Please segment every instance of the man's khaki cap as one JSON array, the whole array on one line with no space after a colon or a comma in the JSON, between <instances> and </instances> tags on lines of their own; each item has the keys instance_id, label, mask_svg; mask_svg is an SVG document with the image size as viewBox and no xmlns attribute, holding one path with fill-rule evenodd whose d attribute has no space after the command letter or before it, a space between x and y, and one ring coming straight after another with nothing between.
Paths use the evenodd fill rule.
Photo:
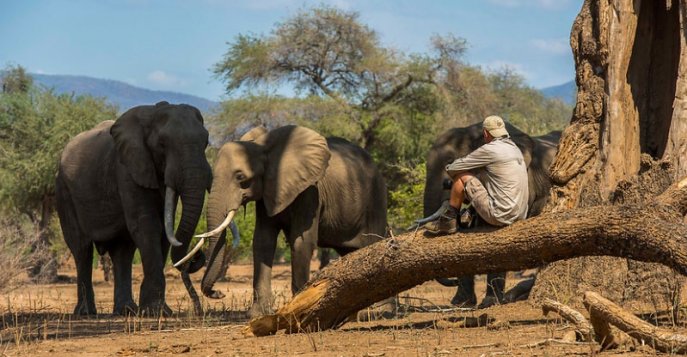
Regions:
<instances>
[{"instance_id":1,"label":"man's khaki cap","mask_svg":"<svg viewBox=\"0 0 687 357\"><path fill-rule=\"evenodd\" d=\"M483 128L487 130L494 138L496 138L509 135L506 129L505 124L502 118L498 116L494 115L488 117L484 119L483 124Z\"/></svg>"}]
</instances>

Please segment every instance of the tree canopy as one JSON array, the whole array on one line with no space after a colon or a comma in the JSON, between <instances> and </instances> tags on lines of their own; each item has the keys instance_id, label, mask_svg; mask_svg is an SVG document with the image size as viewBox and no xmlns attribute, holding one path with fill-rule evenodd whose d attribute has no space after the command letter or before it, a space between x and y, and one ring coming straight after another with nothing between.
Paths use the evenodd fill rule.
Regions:
<instances>
[{"instance_id":1,"label":"tree canopy","mask_svg":"<svg viewBox=\"0 0 687 357\"><path fill-rule=\"evenodd\" d=\"M49 224L54 212L55 177L57 170L60 153L70 138L102 121L116 118L116 108L105 103L103 99L99 99L88 96L56 95L51 91L34 87L30 78L22 67L9 67L4 73L3 86L4 90L0 95L0 166L0 181L4 182L0 188L0 210L6 219L11 218L19 220L27 217L39 235L33 238L32 250L50 246L49 238L51 234ZM41 269L45 262L36 262L37 267Z\"/></svg>"},{"instance_id":2,"label":"tree canopy","mask_svg":"<svg viewBox=\"0 0 687 357\"><path fill-rule=\"evenodd\" d=\"M254 126L263 125L269 129L288 124L298 124L312 128L327 136L340 136L360 145L369 151L381 167L390 189L390 219L395 227L406 227L408 218L419 213L402 207L422 196L416 168L421 167L430 146L439 134L453 127L470 125L492 114L498 114L532 136L562 129L569 120L572 108L561 101L546 98L536 90L526 85L524 78L509 68L488 71L465 62L463 58L468 48L467 40L452 34L435 35L429 40L427 53L405 53L382 45L375 31L361 22L357 13L324 6L302 9L286 21L276 23L269 34L240 34L230 42L226 53L213 69L218 78L225 82L227 93L233 95L208 120L213 145L217 146L228 140L234 140ZM289 97L272 94L282 88L292 88L295 94Z\"/></svg>"}]
</instances>

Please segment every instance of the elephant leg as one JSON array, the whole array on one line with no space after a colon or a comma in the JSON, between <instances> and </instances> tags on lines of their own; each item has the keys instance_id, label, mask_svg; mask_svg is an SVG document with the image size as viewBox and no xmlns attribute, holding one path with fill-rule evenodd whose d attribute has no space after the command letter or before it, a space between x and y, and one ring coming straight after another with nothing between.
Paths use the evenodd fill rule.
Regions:
<instances>
[{"instance_id":1,"label":"elephant leg","mask_svg":"<svg viewBox=\"0 0 687 357\"><path fill-rule=\"evenodd\" d=\"M132 292L132 261L136 247L131 239L127 236L126 238L115 242L109 247L108 251L111 257L114 270L115 281L114 286L114 305L113 314L119 315L132 314L138 313L138 308L133 299Z\"/></svg>"},{"instance_id":2,"label":"elephant leg","mask_svg":"<svg viewBox=\"0 0 687 357\"><path fill-rule=\"evenodd\" d=\"M506 273L493 273L487 275L487 282L486 295L482 302L480 303L479 308L484 308L492 306L503 302L503 297L505 285Z\"/></svg>"},{"instance_id":3,"label":"elephant leg","mask_svg":"<svg viewBox=\"0 0 687 357\"><path fill-rule=\"evenodd\" d=\"M461 307L471 308L475 306L477 300L474 289L474 276L466 276L458 278L458 286L457 291L455 295L451 300L451 304Z\"/></svg>"},{"instance_id":4,"label":"elephant leg","mask_svg":"<svg viewBox=\"0 0 687 357\"><path fill-rule=\"evenodd\" d=\"M146 216L141 216L139 219L139 229L134 232L133 237L140 252L144 273L144 277L140 289L139 307L142 313L149 315L171 315L172 311L165 302L165 298L164 259L161 249L160 239L165 239L162 235L162 224L157 219L153 221L145 222Z\"/></svg>"},{"instance_id":5,"label":"elephant leg","mask_svg":"<svg viewBox=\"0 0 687 357\"><path fill-rule=\"evenodd\" d=\"M74 315L96 315L97 313L92 282L93 248L93 244L90 241L86 243L73 248L70 246L75 262L77 270L77 291L78 301L74 311Z\"/></svg>"},{"instance_id":6,"label":"elephant leg","mask_svg":"<svg viewBox=\"0 0 687 357\"><path fill-rule=\"evenodd\" d=\"M310 264L314 250L318 243L319 219L319 199L318 190L313 187L307 189L293 202L289 212L289 219L290 223L286 232L291 251L292 281L292 292L294 295L304 287L310 276Z\"/></svg>"},{"instance_id":7,"label":"elephant leg","mask_svg":"<svg viewBox=\"0 0 687 357\"><path fill-rule=\"evenodd\" d=\"M79 226L77 215L72 203L71 196L60 178L56 179L56 205L64 238L74 258L77 271L77 304L74 310L74 315L93 315L97 314L95 303L94 292L92 282L92 273L93 243L82 232Z\"/></svg>"},{"instance_id":8,"label":"elephant leg","mask_svg":"<svg viewBox=\"0 0 687 357\"><path fill-rule=\"evenodd\" d=\"M291 257L292 279L291 289L294 295L304 287L310 276L310 264L313 253L316 247L317 237L317 224L314 222L309 230L295 237L290 237Z\"/></svg>"},{"instance_id":9,"label":"elephant leg","mask_svg":"<svg viewBox=\"0 0 687 357\"><path fill-rule=\"evenodd\" d=\"M278 236L279 230L274 221L268 218L262 205L256 205L257 216L253 240L253 261L254 265L253 286L253 303L248 312L249 317L256 317L271 313L272 296L271 287L271 274Z\"/></svg>"}]
</instances>

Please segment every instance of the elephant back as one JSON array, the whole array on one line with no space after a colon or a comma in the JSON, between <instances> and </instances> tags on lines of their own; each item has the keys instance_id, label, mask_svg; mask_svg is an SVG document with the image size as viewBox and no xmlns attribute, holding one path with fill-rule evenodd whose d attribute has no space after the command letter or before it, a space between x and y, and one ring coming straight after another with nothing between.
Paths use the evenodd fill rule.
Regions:
<instances>
[{"instance_id":1,"label":"elephant back","mask_svg":"<svg viewBox=\"0 0 687 357\"><path fill-rule=\"evenodd\" d=\"M107 155L113 155L114 143L109 132L114 122L113 120L107 120L98 124L92 129L83 132L77 135L69 141L63 150L60 159L59 169L61 177L67 182L78 177L91 174L96 171L91 165L95 163L102 163L104 159L107 162Z\"/></svg>"},{"instance_id":2,"label":"elephant back","mask_svg":"<svg viewBox=\"0 0 687 357\"><path fill-rule=\"evenodd\" d=\"M347 227L349 235L357 235L361 230L378 235L383 237L386 225L386 210L387 206L386 185L381 173L369 154L362 148L344 139L336 137L329 137L327 143L331 152L331 156L328 167L323 178L317 183L321 205L321 229L326 231L328 227Z\"/></svg>"}]
</instances>

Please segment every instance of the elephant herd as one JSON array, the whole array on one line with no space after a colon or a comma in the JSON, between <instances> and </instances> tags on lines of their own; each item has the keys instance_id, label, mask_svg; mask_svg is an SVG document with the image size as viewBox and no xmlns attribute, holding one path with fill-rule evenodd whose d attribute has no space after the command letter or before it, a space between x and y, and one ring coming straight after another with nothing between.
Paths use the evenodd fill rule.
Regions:
<instances>
[{"instance_id":1,"label":"elephant herd","mask_svg":"<svg viewBox=\"0 0 687 357\"><path fill-rule=\"evenodd\" d=\"M56 201L63 235L76 263L78 301L73 313L83 315L97 314L92 281L93 249L111 255L114 274L114 313L171 314L165 300L164 268L170 249L172 260L180 270L191 274L206 266L200 289L205 296L218 299L225 296L213 286L226 272L231 255L225 240L226 228L235 228L233 217L240 207L251 201L256 201L256 220L253 241L253 304L248 313L251 317L269 312L271 303L271 271L279 232L283 232L291 250L292 292L300 290L309 279L311 258L315 247L331 248L343 255L383 239L387 229L387 191L383 177L368 153L363 149L341 138L325 138L313 130L297 126L285 126L269 131L261 127L252 130L236 141L223 144L212 169L204 155L209 140L201 114L195 107L161 102L154 105L133 107L114 121L106 121L72 139L63 150L56 179ZM445 164L481 146L481 123L469 127L452 129L440 136L428 154L424 209L428 214L437 209L446 193L442 186ZM545 201L550 184L547 171L554 154L560 132L533 139L513 127L508 127L514 140L522 150L529 167L531 215L538 213ZM203 237L193 249L188 250L208 191L207 218L209 245L202 251ZM140 253L144 274L137 306L132 297L132 262L136 248ZM174 219L178 199L182 208L176 232Z\"/></svg>"}]
</instances>

